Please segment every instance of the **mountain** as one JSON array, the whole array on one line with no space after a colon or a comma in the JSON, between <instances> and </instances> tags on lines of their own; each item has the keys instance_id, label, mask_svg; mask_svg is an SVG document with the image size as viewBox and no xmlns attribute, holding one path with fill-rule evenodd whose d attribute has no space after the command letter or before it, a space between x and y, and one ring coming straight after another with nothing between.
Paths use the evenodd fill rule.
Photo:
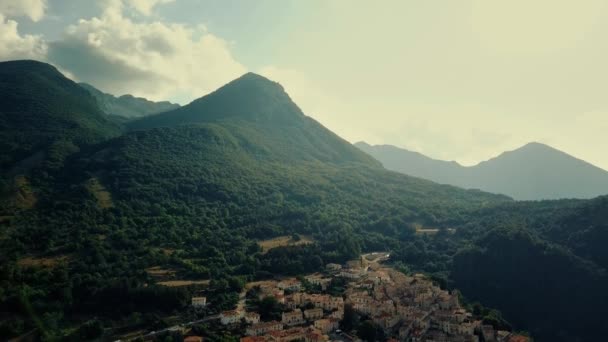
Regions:
<instances>
[{"instance_id":1,"label":"mountain","mask_svg":"<svg viewBox=\"0 0 608 342\"><path fill-rule=\"evenodd\" d=\"M28 169L43 162L52 163L60 162L65 156L82 146L95 143L120 134L121 128L110 121L99 108L94 98L79 85L65 77L53 66L36 61L23 60L19 61L0 62L0 149L2 153L0 157L0 174L19 172L16 168Z\"/></svg>"},{"instance_id":2,"label":"mountain","mask_svg":"<svg viewBox=\"0 0 608 342\"><path fill-rule=\"evenodd\" d=\"M355 145L381 162L388 169L441 183L467 188L475 188L485 191L504 194L519 200L530 200L572 198L591 198L602 195L608 194L608 172L549 146L539 143L530 143L516 150L505 152L497 157L470 167L461 166L457 163L432 159L419 153L387 145L372 146L363 142L355 143Z\"/></svg>"},{"instance_id":3,"label":"mountain","mask_svg":"<svg viewBox=\"0 0 608 342\"><path fill-rule=\"evenodd\" d=\"M87 110L62 112L65 116L43 116L48 127L94 118L104 123L96 136L51 165L40 163L35 194L37 204L4 211L6 199L0 198L0 340L35 330L46 340L116 340L119 332L158 330L167 324L165 316L191 320L190 297L203 293L208 299L207 314L235 308L245 282L315 272L330 262L342 262L359 257L361 252L388 251L395 266L409 272L425 272L445 286L462 286L468 299L483 300L505 310L507 319L516 322L515 329L532 329L538 320L528 314L520 314L500 295L512 295L515 288L522 296L539 294L538 276L550 271L551 289L542 300L554 293L564 297L578 280L596 281L597 287L586 287L585 306L567 298L549 308L568 318L560 328L566 337L546 340L567 342L571 336L600 340L602 331L584 332L586 316L597 313L591 321L602 327L606 322L602 273L605 267L605 202L579 200L516 202L502 195L444 185L386 170L378 162L307 116L294 104L281 86L256 74L248 74L179 109L130 121L122 132L108 121L92 97L77 88ZM528 266L518 271L522 251L509 244L488 255L490 249L501 246L481 237L498 229L521 230L534 236L534 244L522 244L522 249L530 248ZM75 101L71 90L48 99L39 89L21 105L22 109L39 100L44 108ZM303 235L310 244L277 247L265 252L260 245L265 239ZM208 324L209 341L235 339L229 332ZM515 301L525 313L538 312L541 301ZM41 64L23 65L19 74L39 75ZM2 77L8 90L20 89L23 81ZM22 183L18 195L25 201L32 201L30 189ZM568 272L583 269L565 282L558 278L560 268ZM544 325L534 332L551 338L554 327ZM39 132L23 129L23 141L34 141ZM559 257L545 256L546 246L560 248ZM191 285L170 287L162 285L162 280L174 280ZM9 169L23 162L17 158L7 162ZM482 262L486 256L501 268ZM475 319L493 319L478 313ZM476 254L466 254L471 247L476 247ZM500 276L503 266L510 277ZM520 277L530 277L531 281L521 282ZM14 126L13 135L24 126Z\"/></svg>"},{"instance_id":4,"label":"mountain","mask_svg":"<svg viewBox=\"0 0 608 342\"><path fill-rule=\"evenodd\" d=\"M155 102L139 97L135 97L131 95L124 95L117 97L99 90L90 84L84 83L79 83L79 85L85 89L96 98L99 106L105 113L112 115L116 115L128 118L136 118L159 113L175 109L181 107L178 105L167 101Z\"/></svg>"},{"instance_id":5,"label":"mountain","mask_svg":"<svg viewBox=\"0 0 608 342\"><path fill-rule=\"evenodd\" d=\"M132 130L136 130L183 125L202 124L219 124L235 134L235 138L246 140L249 148L255 149L255 153L276 159L296 161L315 160L326 162L351 162L380 167L379 163L366 154L361 152L310 117L306 116L290 98L281 85L254 73L248 73L210 94L194 101L187 105L172 111L150 116L132 122L127 126Z\"/></svg>"}]
</instances>

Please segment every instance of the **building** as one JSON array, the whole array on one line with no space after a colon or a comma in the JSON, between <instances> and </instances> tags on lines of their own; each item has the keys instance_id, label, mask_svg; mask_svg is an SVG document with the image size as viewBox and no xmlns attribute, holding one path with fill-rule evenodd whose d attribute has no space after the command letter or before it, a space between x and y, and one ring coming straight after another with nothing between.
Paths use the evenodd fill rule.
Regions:
<instances>
[{"instance_id":1,"label":"building","mask_svg":"<svg viewBox=\"0 0 608 342\"><path fill-rule=\"evenodd\" d=\"M343 268L342 267L340 264L330 263L326 265L326 269L330 271L339 271Z\"/></svg>"},{"instance_id":2,"label":"building","mask_svg":"<svg viewBox=\"0 0 608 342\"><path fill-rule=\"evenodd\" d=\"M183 341L186 342L203 342L203 337L199 336L186 336Z\"/></svg>"},{"instance_id":3,"label":"building","mask_svg":"<svg viewBox=\"0 0 608 342\"><path fill-rule=\"evenodd\" d=\"M296 328L292 328L285 330L275 331L268 333L271 341L280 342L301 341L305 340L306 332L305 328L294 327Z\"/></svg>"},{"instance_id":4,"label":"building","mask_svg":"<svg viewBox=\"0 0 608 342\"><path fill-rule=\"evenodd\" d=\"M290 312L286 312L282 313L282 323L289 326L294 325L302 324L305 322L303 317L302 312L299 308Z\"/></svg>"},{"instance_id":5,"label":"building","mask_svg":"<svg viewBox=\"0 0 608 342\"><path fill-rule=\"evenodd\" d=\"M198 308L205 307L207 303L207 301L206 297L192 297L192 298L191 302L193 307Z\"/></svg>"},{"instance_id":6,"label":"building","mask_svg":"<svg viewBox=\"0 0 608 342\"><path fill-rule=\"evenodd\" d=\"M314 326L315 328L320 330L322 333L326 334L330 332L339 328L339 321L336 319L319 319L314 322Z\"/></svg>"},{"instance_id":7,"label":"building","mask_svg":"<svg viewBox=\"0 0 608 342\"><path fill-rule=\"evenodd\" d=\"M340 320L342 320L344 317L344 311L343 309L339 309L334 311L329 315L330 318L334 318Z\"/></svg>"},{"instance_id":8,"label":"building","mask_svg":"<svg viewBox=\"0 0 608 342\"><path fill-rule=\"evenodd\" d=\"M269 322L261 322L254 324L246 329L247 335L254 336L258 336L266 334L273 331L278 331L283 330L283 323L276 321L271 321Z\"/></svg>"},{"instance_id":9,"label":"building","mask_svg":"<svg viewBox=\"0 0 608 342\"><path fill-rule=\"evenodd\" d=\"M304 317L308 320L315 320L319 319L323 317L323 309L321 308L316 308L312 309L308 309L304 311Z\"/></svg>"},{"instance_id":10,"label":"building","mask_svg":"<svg viewBox=\"0 0 608 342\"><path fill-rule=\"evenodd\" d=\"M332 279L330 278L323 278L322 275L318 274L315 274L307 276L305 278L306 281L321 288L321 290L326 290L329 285L330 284Z\"/></svg>"},{"instance_id":11,"label":"building","mask_svg":"<svg viewBox=\"0 0 608 342\"><path fill-rule=\"evenodd\" d=\"M240 338L240 342L267 342L267 338L263 336L247 336Z\"/></svg>"},{"instance_id":12,"label":"building","mask_svg":"<svg viewBox=\"0 0 608 342\"><path fill-rule=\"evenodd\" d=\"M291 279L284 280L278 283L278 288L282 290L285 290L293 292L300 291L302 286L301 282L298 280L293 278Z\"/></svg>"},{"instance_id":13,"label":"building","mask_svg":"<svg viewBox=\"0 0 608 342\"><path fill-rule=\"evenodd\" d=\"M244 317L247 324L256 324L260 322L260 316L258 313L254 312L247 312Z\"/></svg>"},{"instance_id":14,"label":"building","mask_svg":"<svg viewBox=\"0 0 608 342\"><path fill-rule=\"evenodd\" d=\"M228 311L225 311L220 314L220 318L221 324L226 325L238 323L243 317L243 312L241 311L232 310Z\"/></svg>"}]
</instances>

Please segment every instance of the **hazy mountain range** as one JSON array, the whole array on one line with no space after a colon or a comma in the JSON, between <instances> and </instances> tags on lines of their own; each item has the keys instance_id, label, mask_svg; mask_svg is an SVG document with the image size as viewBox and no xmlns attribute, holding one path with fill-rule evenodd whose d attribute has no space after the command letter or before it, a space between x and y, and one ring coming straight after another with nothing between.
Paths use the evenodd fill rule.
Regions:
<instances>
[{"instance_id":1,"label":"hazy mountain range","mask_svg":"<svg viewBox=\"0 0 608 342\"><path fill-rule=\"evenodd\" d=\"M442 184L388 170L379 162L303 113L281 85L251 72L182 107L134 119L114 120L103 108L98 98L48 64L34 61L0 62L0 302L0 339L5 340L36 329L48 340L115 340L114 331L151 330L166 323L161 318L190 311L190 298L202 292L207 296L211 313L235 308L245 281L314 273L330 262L343 263L370 251L389 251L393 263L412 272L425 272L445 286L462 290L464 297L502 311L504 315L476 305L476 318L508 328L529 330L537 341L601 341L608 316L608 249L608 198L532 202L516 201L504 195ZM498 173L531 164L541 151L546 163L558 168L571 167L562 154L534 144L483 167ZM305 235L313 243L297 246L280 246L264 253L258 242L292 234ZM150 268L163 270L162 275L173 280L210 280L208 285L164 287ZM441 169L445 163L414 155L432 164L424 170Z\"/></svg>"},{"instance_id":2,"label":"hazy mountain range","mask_svg":"<svg viewBox=\"0 0 608 342\"><path fill-rule=\"evenodd\" d=\"M546 145L534 142L512 151L505 152L494 158L469 167L457 163L433 159L419 153L389 145L370 145L364 142L359 142L355 145L381 162L387 169L445 184L503 194L519 200L531 200L573 198L590 198L608 194L608 172L591 164Z\"/></svg>"},{"instance_id":3,"label":"hazy mountain range","mask_svg":"<svg viewBox=\"0 0 608 342\"><path fill-rule=\"evenodd\" d=\"M113 95L103 92L91 85L86 83L78 83L95 97L101 110L110 115L116 115L128 118L136 118L171 110L180 107L179 104L175 104L168 101L155 102L139 97L135 97L128 94L117 97Z\"/></svg>"}]
</instances>

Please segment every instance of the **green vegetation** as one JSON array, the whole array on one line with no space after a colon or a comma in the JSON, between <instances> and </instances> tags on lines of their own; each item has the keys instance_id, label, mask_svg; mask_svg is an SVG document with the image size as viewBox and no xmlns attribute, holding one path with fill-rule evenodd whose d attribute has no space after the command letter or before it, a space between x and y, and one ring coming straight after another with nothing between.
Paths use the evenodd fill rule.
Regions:
<instances>
[{"instance_id":1,"label":"green vegetation","mask_svg":"<svg viewBox=\"0 0 608 342\"><path fill-rule=\"evenodd\" d=\"M312 272L330 262L344 262L366 251L391 251L391 260L412 271L425 271L443 283L462 287L464 295L501 310L514 326L546 337L551 328L534 320L549 297L533 300L526 293L538 295L543 273L554 282L548 294L563 295L559 303L567 310L594 308L598 323L608 315L601 314L602 295L598 280L607 259L601 244L605 240L606 200L514 203L507 197L442 185L384 170L373 160L302 113L277 84L250 73L210 95L174 111L131 122L132 131L116 137L119 130L94 108L79 116L96 112L92 130L57 130L58 141L14 150L2 162L10 166L43 150L60 157L49 159L27 174L31 184L25 187L37 196L34 206L16 207L1 201L0 244L0 337L13 336L36 328L48 339L95 335L100 326L111 331L125 327L151 327L168 315L182 314L192 295L204 290L210 301L209 313L234 307L244 281ZM491 237L472 242L491 228L509 226L533 235L527 248L503 247ZM146 269L153 267L174 270L176 279L211 279L209 286L163 287ZM315 243L273 248L264 254L257 241L281 236L308 237ZM585 288L587 298L596 295L599 302L579 304L568 292L584 282L596 284ZM12 126L1 126L24 141L36 141L37 135L14 122ZM577 322L565 319L560 326L564 336L585 336ZM3 111L17 100L4 98L0 105L0 120L5 123L14 111ZM32 88L22 102L43 101L44 89ZM47 82L68 84L78 99L91 99L60 77ZM415 234L415 226L437 227L436 234ZM13 175L4 174L3 192L11 192ZM526 252L528 268L519 267L523 261L514 256ZM575 275L570 284L564 274L557 278L562 269ZM48 116L48 127L64 121ZM487 320L500 320L499 314L487 312ZM506 295L523 297L519 301L506 302ZM269 318L275 311L273 303L259 303L268 306ZM329 291L337 291L344 284L332 283ZM56 95L69 104L70 94ZM522 283L529 272L538 274ZM504 268L511 277L501 277ZM36 263L31 260L55 260ZM476 283L466 283L470 276Z\"/></svg>"}]
</instances>

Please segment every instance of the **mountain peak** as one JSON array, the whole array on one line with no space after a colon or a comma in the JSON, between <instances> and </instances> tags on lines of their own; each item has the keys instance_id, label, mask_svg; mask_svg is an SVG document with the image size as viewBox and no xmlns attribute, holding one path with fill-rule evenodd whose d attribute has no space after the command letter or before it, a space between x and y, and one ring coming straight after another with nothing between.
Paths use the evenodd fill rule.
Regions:
<instances>
[{"instance_id":1,"label":"mountain peak","mask_svg":"<svg viewBox=\"0 0 608 342\"><path fill-rule=\"evenodd\" d=\"M233 120L261 123L272 125L297 125L297 121L305 117L302 111L291 99L280 84L255 73L250 72L226 84L215 91L198 99L183 107L163 114L155 115L131 123L131 128L146 128L179 125L183 124L213 122Z\"/></svg>"}]
</instances>

